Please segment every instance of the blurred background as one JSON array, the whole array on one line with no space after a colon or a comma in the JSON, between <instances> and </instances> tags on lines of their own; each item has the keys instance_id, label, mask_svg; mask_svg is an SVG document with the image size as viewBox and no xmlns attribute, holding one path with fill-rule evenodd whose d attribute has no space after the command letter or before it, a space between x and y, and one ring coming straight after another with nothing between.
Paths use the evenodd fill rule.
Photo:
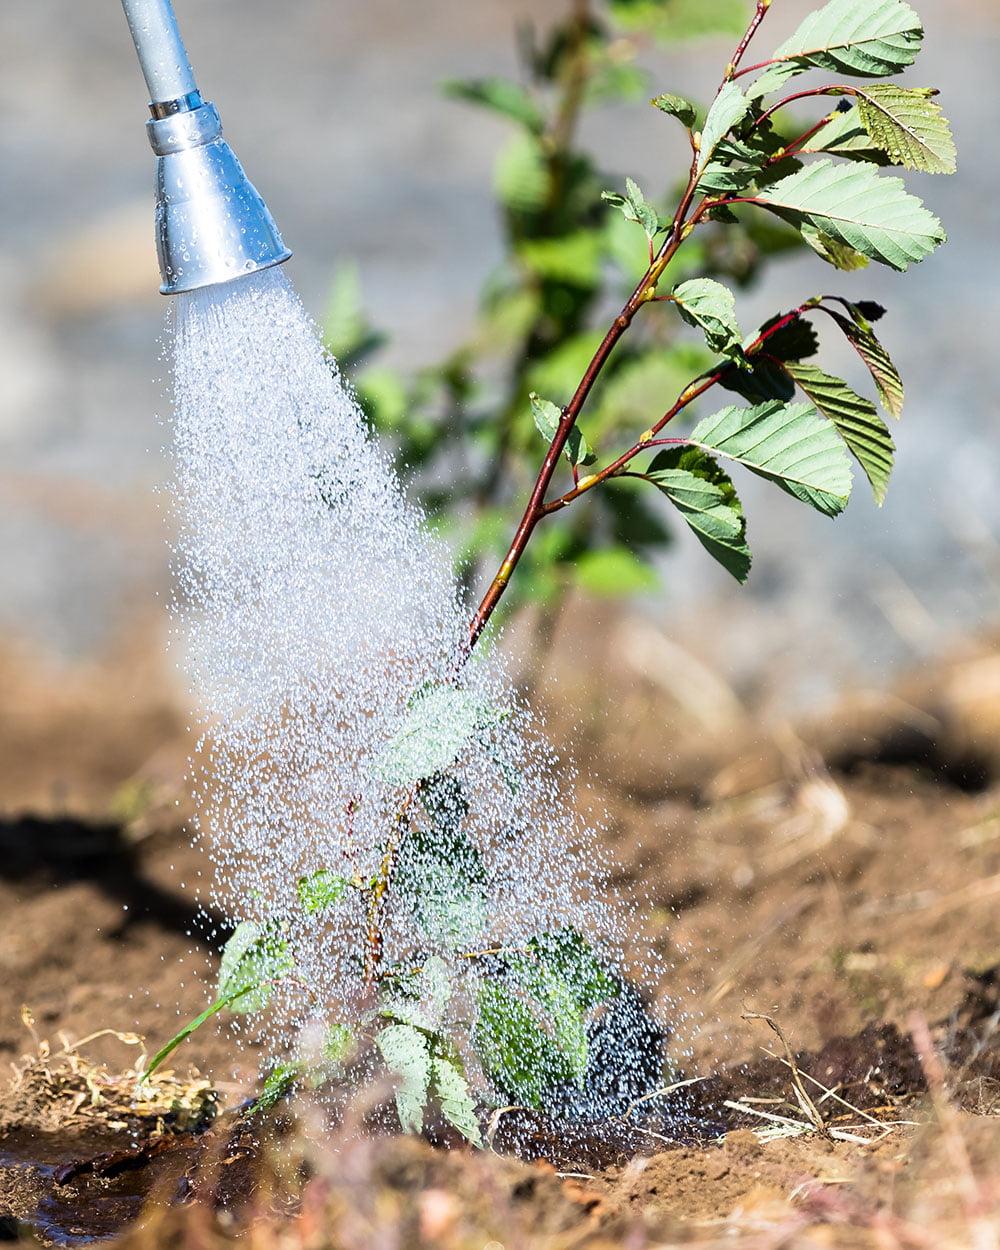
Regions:
<instances>
[{"instance_id":1,"label":"blurred background","mask_svg":"<svg viewBox=\"0 0 1000 1250\"><path fill-rule=\"evenodd\" d=\"M0 374L0 613L8 752L24 751L41 687L92 724L95 706L156 702L150 725L184 695L164 650L171 571L157 486L168 477L169 362L161 356L167 302L159 293L152 238L152 156L145 137L146 94L119 4L38 0L0 8ZM820 710L847 687L877 686L991 631L1000 610L1000 493L997 489L995 349L1000 322L996 234L999 12L992 0L922 0L926 47L907 82L937 85L959 149L959 174L950 178L907 174L907 184L943 219L948 245L905 276L879 269L839 275L809 255L776 260L740 303L744 329L820 290L882 301L890 311L878 330L908 385L895 474L884 508L875 508L861 481L847 514L834 524L775 492L742 483L756 561L748 588L740 589L683 535L658 561L661 586L638 596L622 607L591 608L649 673L668 666L705 675L699 698L714 692L770 718ZM441 93L441 80L518 74L514 27L529 16L540 26L566 12L565 0L425 0L332 4L327 0L176 0L177 14L202 91L220 107L226 134L295 252L286 269L312 317L324 321L335 273L355 263L367 318L389 337L379 360L404 371L441 359L469 336L482 285L501 255L501 225L493 190L495 161L511 125ZM648 94L671 90L707 100L733 43L730 36L668 48L650 41L638 51L651 89L630 102L589 110L581 137L604 167L659 194L675 171L680 129L647 106ZM776 0L760 43L774 46L813 6L805 0Z\"/></svg>"}]
</instances>

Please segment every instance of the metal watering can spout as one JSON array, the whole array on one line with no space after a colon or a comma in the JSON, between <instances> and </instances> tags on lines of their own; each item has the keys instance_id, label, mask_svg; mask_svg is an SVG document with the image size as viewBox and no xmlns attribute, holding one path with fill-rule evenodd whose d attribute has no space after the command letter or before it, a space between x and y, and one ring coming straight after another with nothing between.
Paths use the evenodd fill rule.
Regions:
<instances>
[{"instance_id":1,"label":"metal watering can spout","mask_svg":"<svg viewBox=\"0 0 1000 1250\"><path fill-rule=\"evenodd\" d=\"M151 99L147 132L157 159L156 184L156 243L162 279L161 292L168 295L225 282L284 262L292 254L283 242L267 206L248 179L228 143L223 140L218 110L200 96L169 0L121 0Z\"/></svg>"}]
</instances>

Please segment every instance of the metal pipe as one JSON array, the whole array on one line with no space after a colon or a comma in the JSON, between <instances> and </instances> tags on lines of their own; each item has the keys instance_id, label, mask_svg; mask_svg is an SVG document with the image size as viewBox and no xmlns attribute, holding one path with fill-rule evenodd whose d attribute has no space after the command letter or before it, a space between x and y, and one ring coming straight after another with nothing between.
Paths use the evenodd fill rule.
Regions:
<instances>
[{"instance_id":1,"label":"metal pipe","mask_svg":"<svg viewBox=\"0 0 1000 1250\"><path fill-rule=\"evenodd\" d=\"M194 76L169 0L122 0L125 13L151 99L155 103L179 99L197 92Z\"/></svg>"},{"instance_id":2,"label":"metal pipe","mask_svg":"<svg viewBox=\"0 0 1000 1250\"><path fill-rule=\"evenodd\" d=\"M162 278L161 293L172 294L224 282L281 263L290 255L263 200L247 178L233 151L221 137L222 126L215 106L201 99L169 0L121 0L151 98L147 132L157 159L156 184L156 243Z\"/></svg>"}]
</instances>

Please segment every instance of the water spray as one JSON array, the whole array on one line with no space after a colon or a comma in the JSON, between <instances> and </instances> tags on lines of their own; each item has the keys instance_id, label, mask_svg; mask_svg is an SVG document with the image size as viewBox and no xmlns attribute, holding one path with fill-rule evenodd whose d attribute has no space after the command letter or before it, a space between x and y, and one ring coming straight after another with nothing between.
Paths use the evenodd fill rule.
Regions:
<instances>
[{"instance_id":1,"label":"water spray","mask_svg":"<svg viewBox=\"0 0 1000 1250\"><path fill-rule=\"evenodd\" d=\"M162 279L161 293L171 295L221 283L283 263L291 256L264 201L248 179L229 144L223 139L218 109L201 97L169 0L121 0L150 95L148 135L157 159L156 182L156 244Z\"/></svg>"}]
</instances>

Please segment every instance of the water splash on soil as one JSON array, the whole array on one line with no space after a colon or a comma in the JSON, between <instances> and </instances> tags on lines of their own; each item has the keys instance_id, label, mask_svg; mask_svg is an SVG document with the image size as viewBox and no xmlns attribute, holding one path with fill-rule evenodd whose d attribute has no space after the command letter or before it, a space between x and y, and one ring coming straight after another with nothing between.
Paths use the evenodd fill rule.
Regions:
<instances>
[{"instance_id":1,"label":"water splash on soil","mask_svg":"<svg viewBox=\"0 0 1000 1250\"><path fill-rule=\"evenodd\" d=\"M269 1041L276 1055L311 1017L349 1021L356 1008L365 924L359 891L352 891L321 918L304 912L295 885L302 876L323 870L364 883L376 874L400 807L400 759L387 766L387 746L398 734L414 696L448 683L469 613L460 602L448 552L404 498L398 482L283 275L270 271L178 297L176 315L174 504L178 529L176 637L196 705L201 733L194 773L201 828L217 869L216 902L232 921L281 922L309 995L287 988L275 1013ZM571 803L572 771L544 741L516 695L497 652L467 663L461 677L463 699L479 720L447 772L461 783L465 826L485 866L487 908L397 897L387 910L384 967L412 965L426 954L427 933L459 925L465 950L525 942L531 934L569 926L585 932L613 957L630 936L600 898L607 865ZM605 1069L590 1098L573 1094L575 1108L595 1113L649 1088L651 1077L646 1012L624 995L604 1035ZM417 827L434 819L418 802L410 813ZM456 1018L469 1013L460 993L451 999ZM641 1042L647 1053L644 1071L629 1047ZM452 973L469 966L453 956Z\"/></svg>"}]
</instances>

